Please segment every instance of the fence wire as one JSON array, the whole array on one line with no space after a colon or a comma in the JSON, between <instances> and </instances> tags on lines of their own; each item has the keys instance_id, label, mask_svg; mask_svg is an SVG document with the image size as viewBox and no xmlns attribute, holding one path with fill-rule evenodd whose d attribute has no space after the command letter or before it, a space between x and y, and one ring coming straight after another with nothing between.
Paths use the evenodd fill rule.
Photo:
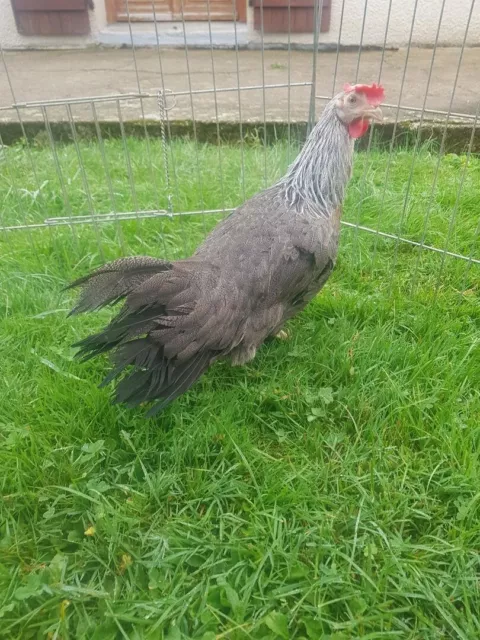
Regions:
<instances>
[{"instance_id":1,"label":"fence wire","mask_svg":"<svg viewBox=\"0 0 480 640\"><path fill-rule=\"evenodd\" d=\"M69 227L73 242L78 246L82 227L89 226L94 230L99 255L104 258L104 225L113 225L122 255L128 254L123 223L151 219L180 219L182 254L188 256L190 242L188 217L202 215L203 236L208 232L205 214L225 215L249 196L247 184L254 168L246 164L246 134L252 130L245 121L243 105L252 91L261 93L259 139L263 148L263 187L271 184L275 170L269 166L269 97L286 93L286 164L293 160L292 92L306 90L305 117L308 132L316 121L317 103L328 101L339 89L346 0L338 6L339 17L338 36L334 50L331 93L318 83L318 70L324 55L319 47L324 1L314 1L310 52L311 80L296 82L292 62L292 43L295 36L292 24L292 0L287 1L286 82L267 82L264 0L255 1L260 16L259 43L260 82L243 82L241 71L242 52L238 36L236 0L232 0L232 20L235 82L230 86L223 86L216 61L218 54L213 38L211 0L206 0L210 87L197 87L191 65L196 53L190 48L184 0L180 0L181 24L187 88L174 90L165 71L165 51L162 47L155 0L151 0L158 66L153 82L147 87L141 77L141 58L137 53L129 0L125 1L131 56L136 88L134 92L74 97L57 96L47 100L18 101L5 51L0 47L3 68L11 96L11 104L0 108L0 118L18 121L24 145L17 152L24 154L35 189L36 212L43 211L44 217L31 221L25 209L14 221L0 208L0 235L15 243L13 232L26 232L33 251L38 254L34 232L43 228L54 234L56 228ZM359 234L374 234L371 262L376 265L380 238L392 245L391 272L393 277L401 244L417 248L412 285L414 289L422 257L427 252L440 255L436 284L438 291L447 256L466 262L463 279L466 286L471 266L480 264L478 249L480 215L468 251L457 250L451 246L473 153L480 103L473 114L454 109L456 91L461 71L475 0L471 1L453 82L450 88L447 110L428 107L439 44L446 0L442 0L421 104L405 104L403 97L406 88L415 29L418 20L419 0L414 0L406 45L397 101L384 103L391 114L391 134L385 155L380 201L376 218L367 225L364 220L376 133L374 125L370 130L357 191L359 195L352 220L343 220L342 225L354 231L354 245L359 246ZM444 243L440 247L430 241L435 199L449 125L452 119L471 125L471 135L458 179L455 200L451 207ZM421 230L416 238L409 237L405 226L415 194L415 177L426 126L433 118L442 129ZM401 117L404 113L416 116L410 167L394 230L386 228L382 215L386 209ZM211 96L217 153L218 207L209 208L206 203L196 102L201 96ZM189 103L196 174L188 176L189 183L196 183L196 199L193 203L180 192L181 166L173 148L176 103L185 99ZM233 203L227 188L225 150L223 131L228 122L222 117L222 96L236 95L237 120L240 161L239 175L241 198ZM61 215L50 215L32 148L33 134L29 134L31 123L43 126L61 196ZM114 106L120 135L125 169L124 184L129 186L124 198L118 192L119 176L112 173L112 163L108 153L102 112L109 104ZM140 116L146 168L153 194L150 208L140 206L138 170L132 159L132 111ZM80 128L85 119L93 122L96 149L105 184L106 198L97 197L81 141ZM80 186L73 187L59 137L55 132L58 122L68 124L70 141L73 145ZM361 67L367 21L375 8L363 0L359 42L353 77L345 80L361 81ZM383 79L393 0L389 0L383 33L383 45L378 52L378 83ZM3 152L0 159L12 190L19 194L22 189L8 153ZM162 226L159 233L164 256L179 255ZM153 120L161 123L160 146L150 132ZM153 109L155 115L147 118L146 109ZM0 137L1 149L7 148ZM59 117L59 109L67 116Z\"/></svg>"}]
</instances>

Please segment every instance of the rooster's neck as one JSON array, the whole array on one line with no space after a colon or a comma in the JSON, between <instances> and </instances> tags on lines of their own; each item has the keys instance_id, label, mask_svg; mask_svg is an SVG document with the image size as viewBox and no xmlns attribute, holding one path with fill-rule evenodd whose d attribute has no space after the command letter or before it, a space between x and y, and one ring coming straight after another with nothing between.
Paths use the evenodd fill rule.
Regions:
<instances>
[{"instance_id":1,"label":"rooster's neck","mask_svg":"<svg viewBox=\"0 0 480 640\"><path fill-rule=\"evenodd\" d=\"M313 212L324 217L330 217L343 201L345 190L351 175L354 141L349 135L347 129L337 116L334 98L326 107L321 117L309 136L302 150L280 183L284 189L285 197L289 206L297 210L303 210Z\"/></svg>"}]
</instances>

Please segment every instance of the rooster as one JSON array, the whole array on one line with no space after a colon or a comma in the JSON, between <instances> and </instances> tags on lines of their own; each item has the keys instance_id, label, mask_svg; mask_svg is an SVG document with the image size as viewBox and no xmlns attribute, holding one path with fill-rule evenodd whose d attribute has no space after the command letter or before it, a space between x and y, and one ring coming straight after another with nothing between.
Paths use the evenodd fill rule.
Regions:
<instances>
[{"instance_id":1,"label":"rooster","mask_svg":"<svg viewBox=\"0 0 480 640\"><path fill-rule=\"evenodd\" d=\"M154 415L186 391L216 360L228 358L234 366L252 361L260 345L269 337L282 335L285 322L300 312L325 284L335 264L338 247L342 201L351 175L355 139L365 134L372 120L382 120L380 105L384 96L383 88L377 85L346 85L342 92L329 102L298 156L280 181L250 199L214 228L190 258L171 262L150 257L129 257L116 260L73 282L69 288L82 287L81 295L71 314L86 312L123 301L122 309L102 331L77 343L79 357L86 360L105 352L112 352L113 368L100 387L120 377L114 400L132 406L153 402L147 416Z\"/></svg>"}]
</instances>

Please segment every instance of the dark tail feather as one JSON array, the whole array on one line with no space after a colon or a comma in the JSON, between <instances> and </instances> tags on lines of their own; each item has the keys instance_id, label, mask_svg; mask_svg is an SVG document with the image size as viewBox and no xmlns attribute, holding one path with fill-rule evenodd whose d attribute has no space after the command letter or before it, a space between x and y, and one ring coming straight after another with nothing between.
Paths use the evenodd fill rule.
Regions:
<instances>
[{"instance_id":1,"label":"dark tail feather","mask_svg":"<svg viewBox=\"0 0 480 640\"><path fill-rule=\"evenodd\" d=\"M172 264L163 260L147 257L136 257L132 258L122 258L107 264L94 272L75 281L64 289L82 287L82 292L76 305L68 315L73 315L98 309L105 306L116 303L127 296L131 291L157 273L172 269Z\"/></svg>"},{"instance_id":2,"label":"dark tail feather","mask_svg":"<svg viewBox=\"0 0 480 640\"><path fill-rule=\"evenodd\" d=\"M103 388L119 377L126 367L133 364L140 369L153 369L155 360L158 356L159 349L152 348L152 344L146 338L140 338L131 341L119 346L116 350L112 358L113 362L115 366L99 385L99 388Z\"/></svg>"},{"instance_id":3,"label":"dark tail feather","mask_svg":"<svg viewBox=\"0 0 480 640\"><path fill-rule=\"evenodd\" d=\"M187 391L201 376L205 372L209 365L210 357L208 353L200 353L188 363L182 370L181 375L175 376L174 380L166 390L161 393L162 400L154 405L146 414L147 417L152 417L164 409L178 397Z\"/></svg>"},{"instance_id":4,"label":"dark tail feather","mask_svg":"<svg viewBox=\"0 0 480 640\"><path fill-rule=\"evenodd\" d=\"M131 316L122 312L114 318L104 330L96 334L94 334L74 344L79 350L75 356L83 361L86 361L101 354L113 349L125 339L132 338L137 335L141 335L146 333L154 327L161 328L161 323L158 317L165 311L163 306L147 307L136 312L135 316ZM124 344L132 344L136 341L131 341Z\"/></svg>"},{"instance_id":5,"label":"dark tail feather","mask_svg":"<svg viewBox=\"0 0 480 640\"><path fill-rule=\"evenodd\" d=\"M183 265L143 257L120 259L73 283L69 287L82 287L82 292L72 314L90 311L115 303L125 298L124 306L104 330L73 345L80 348L77 357L86 360L112 350L113 360L113 369L99 386L104 386L121 377L116 385L115 402L134 406L148 402L156 402L147 415L153 416L190 388L209 367L212 353L198 350L200 342L196 340L195 325L185 325L187 318L196 308L197 287L192 284L192 270ZM182 349L187 359L178 359L177 355ZM192 353L190 359L185 353ZM190 351L186 350L190 343Z\"/></svg>"},{"instance_id":6,"label":"dark tail feather","mask_svg":"<svg viewBox=\"0 0 480 640\"><path fill-rule=\"evenodd\" d=\"M210 361L210 354L205 352L198 353L190 360L183 362L173 361L164 357L162 347L146 337L130 341L121 345L114 354L113 359L116 366L106 377L100 386L104 386L120 376L129 367L134 367L133 371L125 376L116 386L115 403L124 403L130 407L160 399L148 412L146 416L151 417L165 408L179 396L188 390L208 368Z\"/></svg>"}]
</instances>

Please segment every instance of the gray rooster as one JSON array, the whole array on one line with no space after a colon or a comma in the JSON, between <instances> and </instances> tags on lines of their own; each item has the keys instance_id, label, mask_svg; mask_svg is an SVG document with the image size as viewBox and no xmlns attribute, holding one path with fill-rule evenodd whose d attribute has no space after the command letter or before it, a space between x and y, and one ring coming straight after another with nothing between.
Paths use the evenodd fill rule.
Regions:
<instances>
[{"instance_id":1,"label":"gray rooster","mask_svg":"<svg viewBox=\"0 0 480 640\"><path fill-rule=\"evenodd\" d=\"M380 107L385 92L379 85L349 85L329 103L288 172L278 183L248 200L215 228L190 258L173 262L147 257L134 257L119 259L72 283L70 287L82 286L81 296L72 314L90 311L125 300L121 310L104 330L77 343L80 358L86 359L111 350L114 367L101 386L120 376L115 400L132 406L156 400L147 415L154 415L183 393L219 358L229 358L233 366L251 361L264 340L280 333L285 322L301 311L323 286L333 269L337 255L342 200L351 174L355 138L365 135L371 120L382 120Z\"/></svg>"}]
</instances>

